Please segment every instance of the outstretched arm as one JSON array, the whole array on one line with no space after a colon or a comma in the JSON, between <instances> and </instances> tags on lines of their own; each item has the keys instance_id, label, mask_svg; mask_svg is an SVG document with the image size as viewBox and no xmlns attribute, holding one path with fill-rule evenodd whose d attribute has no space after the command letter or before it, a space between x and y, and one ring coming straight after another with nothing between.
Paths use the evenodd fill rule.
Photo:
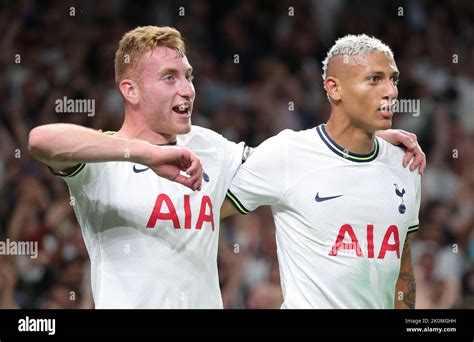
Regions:
<instances>
[{"instance_id":1,"label":"outstretched arm","mask_svg":"<svg viewBox=\"0 0 474 342\"><path fill-rule=\"evenodd\" d=\"M109 161L129 161L148 166L161 177L180 183L194 190L200 190L202 179L202 167L198 158L190 151L184 147L157 146L142 140L121 138L107 135L97 131L77 125L69 124L50 124L36 127L30 132L28 146L30 154L35 158L57 171L67 171L82 163L89 163ZM184 170L190 177L180 174Z\"/></svg>"},{"instance_id":2,"label":"outstretched arm","mask_svg":"<svg viewBox=\"0 0 474 342\"><path fill-rule=\"evenodd\" d=\"M385 140L393 145L402 146L405 150L405 156L403 160L403 167L406 167L411 159L414 159L410 165L410 170L412 171L418 167L419 169L419 174L422 175L426 166L426 158L425 154L420 147L417 142L417 136L414 134L403 130L397 129L388 129L390 130L377 131L376 134L379 137Z\"/></svg>"},{"instance_id":3,"label":"outstretched arm","mask_svg":"<svg viewBox=\"0 0 474 342\"><path fill-rule=\"evenodd\" d=\"M396 284L395 291L395 301L394 305L395 309L415 309L416 293L416 284L414 272L412 265L410 244L407 237L404 245L402 254L400 271L398 280Z\"/></svg>"}]
</instances>

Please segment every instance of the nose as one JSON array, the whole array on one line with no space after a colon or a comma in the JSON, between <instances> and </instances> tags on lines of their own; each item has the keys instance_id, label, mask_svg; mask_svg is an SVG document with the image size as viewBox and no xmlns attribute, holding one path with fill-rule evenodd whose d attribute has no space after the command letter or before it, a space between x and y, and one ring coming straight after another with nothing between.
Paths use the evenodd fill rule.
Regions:
<instances>
[{"instance_id":1,"label":"nose","mask_svg":"<svg viewBox=\"0 0 474 342\"><path fill-rule=\"evenodd\" d=\"M189 100L194 99L195 95L195 89L192 83L186 79L185 79L181 82L179 90L179 95Z\"/></svg>"},{"instance_id":2,"label":"nose","mask_svg":"<svg viewBox=\"0 0 474 342\"><path fill-rule=\"evenodd\" d=\"M396 85L389 79L388 82L387 87L386 85L384 99L390 101L390 102L396 100L398 96L398 89Z\"/></svg>"}]
</instances>

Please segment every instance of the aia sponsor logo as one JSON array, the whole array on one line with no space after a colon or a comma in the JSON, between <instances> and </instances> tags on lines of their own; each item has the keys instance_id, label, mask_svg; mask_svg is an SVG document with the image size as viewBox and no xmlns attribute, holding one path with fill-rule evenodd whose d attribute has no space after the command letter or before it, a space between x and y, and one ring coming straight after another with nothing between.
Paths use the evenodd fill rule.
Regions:
<instances>
[{"instance_id":1,"label":"aia sponsor logo","mask_svg":"<svg viewBox=\"0 0 474 342\"><path fill-rule=\"evenodd\" d=\"M368 224L366 228L366 235L357 237L351 224L343 224L340 229L335 242L331 249L329 256L336 256L341 253L347 254L351 250L357 257L364 258L371 258L384 259L387 253L396 253L397 258L400 259L400 247L399 230L396 225L390 225L387 229L379 247L374 244L374 225ZM367 243L366 246L367 246L366 250L362 248L361 239L365 239ZM343 242L349 240L351 242Z\"/></svg>"},{"instance_id":2,"label":"aia sponsor logo","mask_svg":"<svg viewBox=\"0 0 474 342\"><path fill-rule=\"evenodd\" d=\"M183 204L184 222L179 220L176 207L170 197L165 194L159 194L155 202L155 204L146 226L148 228L155 228L158 221L162 220L165 221L171 221L175 229L180 229L184 226L184 229L191 229L192 225L196 229L200 230L205 222L211 223L212 231L214 231L214 224L213 205L210 197L206 195L202 196L199 211L197 214L197 220L193 222L193 214L190 202L190 195L184 195Z\"/></svg>"}]
</instances>

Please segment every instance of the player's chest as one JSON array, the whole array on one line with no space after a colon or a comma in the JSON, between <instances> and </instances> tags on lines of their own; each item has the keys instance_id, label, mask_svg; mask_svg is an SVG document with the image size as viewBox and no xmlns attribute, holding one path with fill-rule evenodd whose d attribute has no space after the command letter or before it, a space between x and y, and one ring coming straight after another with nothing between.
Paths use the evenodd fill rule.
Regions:
<instances>
[{"instance_id":1,"label":"player's chest","mask_svg":"<svg viewBox=\"0 0 474 342\"><path fill-rule=\"evenodd\" d=\"M415 189L412 182L403 177L403 173L388 169L378 173L368 167L340 167L336 168L319 169L314 172L303 173L289 188L283 200L284 205L291 211L307 220L309 224L321 222L321 220L332 222L366 224L378 222L401 224L409 221L417 215L415 206L416 198Z\"/></svg>"},{"instance_id":2,"label":"player's chest","mask_svg":"<svg viewBox=\"0 0 474 342\"><path fill-rule=\"evenodd\" d=\"M113 189L107 203L110 208L120 213L126 213L132 222L136 222L136 226L148 232L166 229L172 231L187 230L199 230L208 229L215 232L219 217L219 213L225 194L220 188L218 173L219 169L215 164L205 163L202 185L201 191L194 191L177 183L161 178L150 169L144 166L130 163L121 178Z\"/></svg>"},{"instance_id":3,"label":"player's chest","mask_svg":"<svg viewBox=\"0 0 474 342\"><path fill-rule=\"evenodd\" d=\"M324 249L324 253L331 257L340 257L400 260L401 249L409 226L417 215L415 206L416 198L414 186L402 177L402 173L388 169L384 173L378 174L367 168L363 167L350 168L324 169L302 176L299 181L289 188L283 201L286 208L285 215L293 217L288 222L300 222L292 225L289 229L306 237L311 241L316 241L318 246Z\"/></svg>"}]
</instances>

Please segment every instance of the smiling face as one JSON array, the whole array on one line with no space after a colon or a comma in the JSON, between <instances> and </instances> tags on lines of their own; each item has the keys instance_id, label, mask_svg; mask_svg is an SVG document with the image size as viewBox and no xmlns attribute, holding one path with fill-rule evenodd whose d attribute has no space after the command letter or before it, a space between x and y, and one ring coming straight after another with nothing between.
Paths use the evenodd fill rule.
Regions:
<instances>
[{"instance_id":1,"label":"smiling face","mask_svg":"<svg viewBox=\"0 0 474 342\"><path fill-rule=\"evenodd\" d=\"M136 82L138 90L137 103L139 110L144 116L147 123L152 130L163 135L175 135L188 133L191 128L191 116L195 94L195 90L192 81L192 68L186 57L182 55L176 50L166 47L156 47L144 55L138 63L136 75Z\"/></svg>"},{"instance_id":2,"label":"smiling face","mask_svg":"<svg viewBox=\"0 0 474 342\"><path fill-rule=\"evenodd\" d=\"M399 72L393 58L382 52L377 51L359 55L349 56L336 56L331 59L328 68L328 76L325 82L326 88L331 97L332 103L342 113L347 116L352 125L361 128L365 131L372 133L378 130L383 130L391 127L393 114L390 107L394 102L398 95L397 85Z\"/></svg>"}]
</instances>

